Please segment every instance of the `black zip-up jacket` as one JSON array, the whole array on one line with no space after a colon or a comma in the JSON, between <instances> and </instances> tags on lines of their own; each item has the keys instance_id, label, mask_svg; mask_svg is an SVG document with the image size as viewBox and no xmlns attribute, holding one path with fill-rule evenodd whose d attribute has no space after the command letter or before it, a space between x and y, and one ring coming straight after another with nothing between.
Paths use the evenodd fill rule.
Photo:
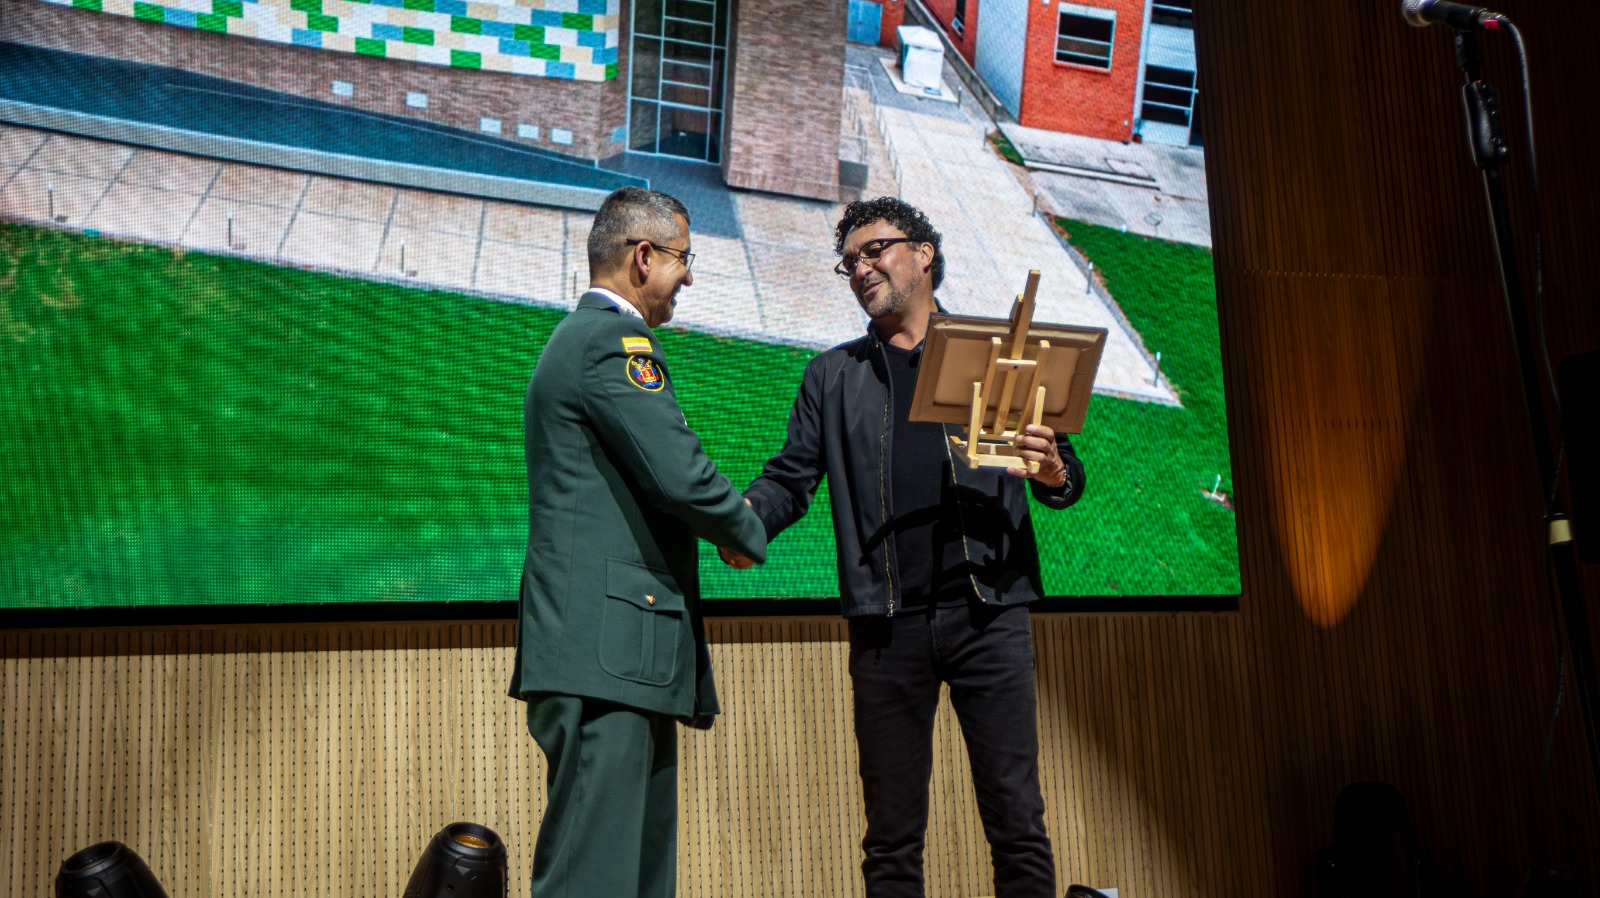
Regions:
<instances>
[{"instance_id":1,"label":"black zip-up jacket","mask_svg":"<svg viewBox=\"0 0 1600 898\"><path fill-rule=\"evenodd\" d=\"M867 335L824 352L808 364L789 418L786 443L744 494L765 525L770 540L805 515L823 475L830 479L842 611L845 617L893 616L901 605L894 560L894 542L884 523L891 520L892 401L888 362L881 341L869 326ZM956 483L960 523L974 591L981 603L1002 606L1035 602L1042 594L1038 552L1024 484L1044 506L1058 510L1076 503L1085 486L1084 469L1065 434L1056 434L1058 448L1066 468L1067 482L1055 490L991 467L972 469L956 458L945 439L949 468Z\"/></svg>"}]
</instances>

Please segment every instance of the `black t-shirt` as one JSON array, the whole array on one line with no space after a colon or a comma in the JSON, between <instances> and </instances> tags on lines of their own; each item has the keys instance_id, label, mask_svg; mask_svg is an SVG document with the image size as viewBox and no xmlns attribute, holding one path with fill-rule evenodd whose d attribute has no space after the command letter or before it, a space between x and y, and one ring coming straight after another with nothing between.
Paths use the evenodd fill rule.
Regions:
<instances>
[{"instance_id":1,"label":"black t-shirt","mask_svg":"<svg viewBox=\"0 0 1600 898\"><path fill-rule=\"evenodd\" d=\"M961 526L943 425L909 420L921 352L901 349L885 344L894 406L891 420L892 446L890 464L890 517L888 529L898 593L902 610L925 608L928 604L955 605L966 603L971 592Z\"/></svg>"}]
</instances>

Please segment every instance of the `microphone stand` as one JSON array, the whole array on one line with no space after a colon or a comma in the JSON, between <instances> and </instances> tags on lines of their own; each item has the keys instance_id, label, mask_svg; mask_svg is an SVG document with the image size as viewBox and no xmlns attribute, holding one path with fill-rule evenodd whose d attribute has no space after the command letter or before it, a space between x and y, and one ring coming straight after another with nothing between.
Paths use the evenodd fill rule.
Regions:
<instances>
[{"instance_id":1,"label":"microphone stand","mask_svg":"<svg viewBox=\"0 0 1600 898\"><path fill-rule=\"evenodd\" d=\"M1510 156L1500 122L1500 94L1480 77L1481 57L1476 30L1458 28L1455 32L1456 58L1466 78L1462 93L1473 163L1482 171L1501 278L1540 475L1550 556L1560 596L1557 624L1567 640L1595 787L1600 798L1600 740L1596 733L1597 705L1595 670L1586 609L1581 597L1570 525L1557 500L1555 464L1546 412L1536 368L1533 342L1528 327L1520 276L1518 271L1500 169Z\"/></svg>"}]
</instances>

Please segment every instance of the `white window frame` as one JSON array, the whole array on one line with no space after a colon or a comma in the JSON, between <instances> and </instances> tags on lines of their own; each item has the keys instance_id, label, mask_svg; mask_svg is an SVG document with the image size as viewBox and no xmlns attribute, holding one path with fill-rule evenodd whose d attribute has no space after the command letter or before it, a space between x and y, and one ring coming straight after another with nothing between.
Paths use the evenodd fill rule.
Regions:
<instances>
[{"instance_id":1,"label":"white window frame","mask_svg":"<svg viewBox=\"0 0 1600 898\"><path fill-rule=\"evenodd\" d=\"M1192 27L1193 7L1193 0L1184 0L1188 6L1173 2L1161 0L1151 0L1152 16L1156 13L1167 13L1187 17L1189 23L1185 26L1169 25L1169 27Z\"/></svg>"},{"instance_id":2,"label":"white window frame","mask_svg":"<svg viewBox=\"0 0 1600 898\"><path fill-rule=\"evenodd\" d=\"M1113 62L1117 15L1115 10L1063 2L1058 5L1057 20L1056 45L1053 58L1057 64L1076 66L1105 71L1110 71ZM1064 33L1063 28L1067 15L1082 19L1091 19L1110 22L1111 38L1108 42L1091 38L1077 37ZM1103 64L1098 61L1100 57L1081 52L1068 51L1069 58L1065 58L1061 43L1065 40L1075 41L1080 45L1104 46Z\"/></svg>"},{"instance_id":3,"label":"white window frame","mask_svg":"<svg viewBox=\"0 0 1600 898\"><path fill-rule=\"evenodd\" d=\"M1195 101L1198 91L1198 79L1197 72L1184 69L1147 63L1144 70L1144 87L1140 102L1140 120L1146 119L1144 113L1147 106L1181 112L1185 120L1180 127L1192 128ZM1165 69L1169 71L1187 73L1190 77L1191 85L1183 86L1150 80L1150 71L1152 67ZM1150 99L1149 92L1152 87L1186 94L1187 100L1185 105L1179 105L1161 100Z\"/></svg>"}]
</instances>

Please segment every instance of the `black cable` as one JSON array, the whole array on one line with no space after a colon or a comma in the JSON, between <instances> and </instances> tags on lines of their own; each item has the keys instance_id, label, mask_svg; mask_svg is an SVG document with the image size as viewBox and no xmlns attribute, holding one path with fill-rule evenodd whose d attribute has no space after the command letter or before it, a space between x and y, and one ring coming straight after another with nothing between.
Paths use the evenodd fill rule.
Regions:
<instances>
[{"instance_id":1,"label":"black cable","mask_svg":"<svg viewBox=\"0 0 1600 898\"><path fill-rule=\"evenodd\" d=\"M1523 36L1514 23L1505 21L1514 41L1520 70L1532 197L1534 272L1533 311L1533 329L1553 411L1559 422L1564 416L1550 358L1544 296L1544 264L1542 246L1542 202L1535 141L1528 57ZM1550 789L1550 768L1557 723L1565 688L1567 658L1559 648L1566 643L1564 617L1551 582L1547 577L1546 594L1552 606L1558 652L1556 686L1547 724L1537 780L1535 803L1544 807L1547 823L1554 814L1554 804ZM1549 509L1556 509L1561 471L1565 455L1564 436L1558 426L1556 450L1550 481L1546 486ZM1542 859L1536 856L1529 864L1516 894L1522 896L1532 885L1535 872Z\"/></svg>"},{"instance_id":2,"label":"black cable","mask_svg":"<svg viewBox=\"0 0 1600 898\"><path fill-rule=\"evenodd\" d=\"M1544 297L1544 262L1542 248L1542 199L1535 141L1528 57L1523 36L1515 24L1508 21L1507 25L1512 35L1520 69L1532 199L1534 269L1533 322L1541 363L1554 413L1558 422L1564 418L1550 357ZM1566 657L1559 649L1556 688L1546 730L1539 771L1537 800L1545 804L1547 820L1554 811L1550 787L1550 767L1557 722L1565 687ZM1551 482L1547 484L1548 508L1556 508L1562 466L1565 458L1564 428L1557 427L1556 455L1551 471ZM1565 645L1564 618L1547 580L1547 592L1557 624L1557 646ZM1531 884L1534 871L1531 864L1523 888Z\"/></svg>"},{"instance_id":3,"label":"black cable","mask_svg":"<svg viewBox=\"0 0 1600 898\"><path fill-rule=\"evenodd\" d=\"M1534 275L1534 287L1532 303L1534 332L1553 410L1558 421L1562 420L1562 409L1550 357L1544 299L1544 264L1542 248L1542 213L1541 192L1535 142L1528 57L1522 33L1513 22L1506 22L1513 39L1521 72L1521 82L1532 197ZM1564 455L1564 439L1558 429L1556 458L1551 470L1551 482L1545 485L1550 507L1555 507Z\"/></svg>"},{"instance_id":4,"label":"black cable","mask_svg":"<svg viewBox=\"0 0 1600 898\"><path fill-rule=\"evenodd\" d=\"M1557 678L1555 694L1549 717L1539 770L1536 803L1544 805L1546 822L1554 815L1553 801L1550 791L1550 766L1557 721L1564 693L1566 662L1565 654L1561 652L1558 656ZM1536 868L1540 866L1542 859L1536 856L1529 864L1517 892L1518 897L1525 894L1527 889L1531 886Z\"/></svg>"},{"instance_id":5,"label":"black cable","mask_svg":"<svg viewBox=\"0 0 1600 898\"><path fill-rule=\"evenodd\" d=\"M1566 644L1566 629L1558 595L1559 591L1553 572L1547 569L1545 594L1551 606L1553 634L1558 651L1556 686L1547 724L1533 805L1544 808L1543 818L1547 827L1554 814L1554 804L1550 789L1550 768L1557 723L1565 689L1567 659L1560 647ZM1535 872L1545 859L1540 856L1544 847L1535 847L1535 855L1529 862L1514 895L1521 898L1532 885ZM1548 834L1540 845L1549 846Z\"/></svg>"}]
</instances>

